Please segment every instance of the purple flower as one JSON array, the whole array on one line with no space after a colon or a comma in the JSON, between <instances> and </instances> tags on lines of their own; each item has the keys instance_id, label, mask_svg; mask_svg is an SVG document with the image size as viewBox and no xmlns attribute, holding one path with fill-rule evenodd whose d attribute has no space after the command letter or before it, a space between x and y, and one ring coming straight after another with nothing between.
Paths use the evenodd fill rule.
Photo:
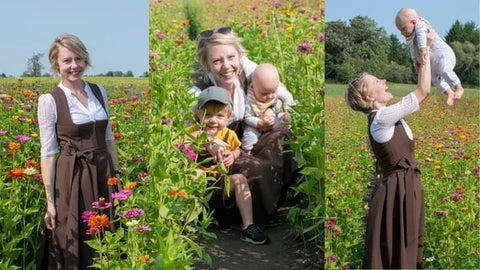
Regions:
<instances>
[{"instance_id":1,"label":"purple flower","mask_svg":"<svg viewBox=\"0 0 480 270\"><path fill-rule=\"evenodd\" d=\"M0 135L4 135L8 133L8 131L6 130L0 130Z\"/></svg>"},{"instance_id":2,"label":"purple flower","mask_svg":"<svg viewBox=\"0 0 480 270\"><path fill-rule=\"evenodd\" d=\"M461 200L461 198L459 194L457 193L452 193L451 196L452 200L457 201Z\"/></svg>"},{"instance_id":3,"label":"purple flower","mask_svg":"<svg viewBox=\"0 0 480 270\"><path fill-rule=\"evenodd\" d=\"M166 36L165 35L161 33L157 33L156 36L157 38L162 40L166 38Z\"/></svg>"},{"instance_id":4,"label":"purple flower","mask_svg":"<svg viewBox=\"0 0 480 270\"><path fill-rule=\"evenodd\" d=\"M187 157L193 161L197 160L196 159L196 154L194 150L189 146L185 149L185 155L186 153Z\"/></svg>"},{"instance_id":5,"label":"purple flower","mask_svg":"<svg viewBox=\"0 0 480 270\"><path fill-rule=\"evenodd\" d=\"M122 115L122 119L123 117L126 121L127 120L131 119L131 115Z\"/></svg>"},{"instance_id":6,"label":"purple flower","mask_svg":"<svg viewBox=\"0 0 480 270\"><path fill-rule=\"evenodd\" d=\"M325 39L325 35L324 33L321 33L317 34L315 39L318 41L323 42Z\"/></svg>"},{"instance_id":7,"label":"purple flower","mask_svg":"<svg viewBox=\"0 0 480 270\"><path fill-rule=\"evenodd\" d=\"M446 215L446 211L441 210L438 210L437 212L436 210L436 214L439 216L445 216Z\"/></svg>"},{"instance_id":8,"label":"purple flower","mask_svg":"<svg viewBox=\"0 0 480 270\"><path fill-rule=\"evenodd\" d=\"M128 197L134 192L130 189L122 189L124 190L120 190L120 192L116 193L112 193L112 198L117 200L122 201L128 199Z\"/></svg>"},{"instance_id":9,"label":"purple flower","mask_svg":"<svg viewBox=\"0 0 480 270\"><path fill-rule=\"evenodd\" d=\"M15 135L14 137L22 143L22 144L27 142L30 141L30 137L23 135Z\"/></svg>"},{"instance_id":10,"label":"purple flower","mask_svg":"<svg viewBox=\"0 0 480 270\"><path fill-rule=\"evenodd\" d=\"M113 204L109 202L105 202L103 198L99 199L101 200L92 203L92 208L95 209L99 209L101 210L110 208L112 205Z\"/></svg>"},{"instance_id":11,"label":"purple flower","mask_svg":"<svg viewBox=\"0 0 480 270\"><path fill-rule=\"evenodd\" d=\"M149 231L152 229L148 226L136 226L133 228L139 231L140 232Z\"/></svg>"},{"instance_id":12,"label":"purple flower","mask_svg":"<svg viewBox=\"0 0 480 270\"><path fill-rule=\"evenodd\" d=\"M32 105L28 104L27 105L23 105L22 108L28 111L32 109Z\"/></svg>"},{"instance_id":13,"label":"purple flower","mask_svg":"<svg viewBox=\"0 0 480 270\"><path fill-rule=\"evenodd\" d=\"M88 222L88 221L91 216L95 216L98 215L98 212L94 211L84 211L81 216L82 220L84 223Z\"/></svg>"},{"instance_id":14,"label":"purple flower","mask_svg":"<svg viewBox=\"0 0 480 270\"><path fill-rule=\"evenodd\" d=\"M336 261L336 257L334 255L330 255L332 256L328 256L330 257L326 259L326 263L329 264L327 263L332 263Z\"/></svg>"},{"instance_id":15,"label":"purple flower","mask_svg":"<svg viewBox=\"0 0 480 270\"><path fill-rule=\"evenodd\" d=\"M170 124L172 121L172 119L170 118L162 118L161 123L161 124L166 125Z\"/></svg>"},{"instance_id":16,"label":"purple flower","mask_svg":"<svg viewBox=\"0 0 480 270\"><path fill-rule=\"evenodd\" d=\"M136 218L144 214L144 211L141 209L137 208L133 208L127 211L121 211L121 215L128 218Z\"/></svg>"},{"instance_id":17,"label":"purple flower","mask_svg":"<svg viewBox=\"0 0 480 270\"><path fill-rule=\"evenodd\" d=\"M313 50L312 45L308 43L304 43L300 44L297 48L298 53L299 52L306 53L311 53Z\"/></svg>"},{"instance_id":18,"label":"purple flower","mask_svg":"<svg viewBox=\"0 0 480 270\"><path fill-rule=\"evenodd\" d=\"M132 157L132 161L135 163L139 163L143 160L141 158L137 157L133 156L135 157Z\"/></svg>"}]
</instances>

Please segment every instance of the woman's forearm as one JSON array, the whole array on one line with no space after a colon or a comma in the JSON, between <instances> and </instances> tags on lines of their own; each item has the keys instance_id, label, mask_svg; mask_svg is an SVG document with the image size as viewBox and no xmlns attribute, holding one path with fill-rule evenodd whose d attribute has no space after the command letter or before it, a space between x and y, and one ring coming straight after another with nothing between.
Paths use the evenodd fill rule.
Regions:
<instances>
[{"instance_id":1,"label":"woman's forearm","mask_svg":"<svg viewBox=\"0 0 480 270\"><path fill-rule=\"evenodd\" d=\"M49 156L45 156L41 157L41 168L42 180L45 187L46 196L47 202L48 205L53 206L54 204L54 185L55 177L56 159L55 155L51 155Z\"/></svg>"}]
</instances>

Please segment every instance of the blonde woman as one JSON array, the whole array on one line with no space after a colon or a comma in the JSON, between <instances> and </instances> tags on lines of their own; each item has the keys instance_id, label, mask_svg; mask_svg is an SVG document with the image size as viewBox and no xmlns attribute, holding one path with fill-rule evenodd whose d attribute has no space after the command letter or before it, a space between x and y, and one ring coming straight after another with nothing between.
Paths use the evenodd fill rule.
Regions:
<instances>
[{"instance_id":1,"label":"blonde woman","mask_svg":"<svg viewBox=\"0 0 480 270\"><path fill-rule=\"evenodd\" d=\"M38 267L42 269L85 269L92 264L92 259L96 254L84 241L88 239L86 233L88 225L81 220L82 213L87 210L92 210L92 203L102 198L109 203L112 190L107 184L107 179L115 175L118 160L116 147L109 121L108 102L105 89L101 86L89 83L82 79L85 70L90 64L89 54L80 39L72 35L62 35L53 41L50 48L49 55L52 71L61 75L61 82L48 94L44 94L39 97L38 112L41 146L41 170L46 193L47 209L45 216L45 236L41 260Z\"/></svg>"},{"instance_id":2,"label":"blonde woman","mask_svg":"<svg viewBox=\"0 0 480 270\"><path fill-rule=\"evenodd\" d=\"M403 118L419 110L419 104L430 94L431 84L430 61L426 61L424 65L419 66L418 77L418 83L416 89L405 97L401 101L391 105L387 105L393 98L392 93L388 91L386 81L365 72L361 74L349 84L346 94L346 102L352 109L363 112L368 115L370 145L377 161L377 172L378 178L369 203L365 236L366 251L363 268L367 269L376 268L409 269L421 268L422 263L424 224L424 192L415 158L413 134ZM432 35L429 35L426 53L428 58Z\"/></svg>"}]
</instances>

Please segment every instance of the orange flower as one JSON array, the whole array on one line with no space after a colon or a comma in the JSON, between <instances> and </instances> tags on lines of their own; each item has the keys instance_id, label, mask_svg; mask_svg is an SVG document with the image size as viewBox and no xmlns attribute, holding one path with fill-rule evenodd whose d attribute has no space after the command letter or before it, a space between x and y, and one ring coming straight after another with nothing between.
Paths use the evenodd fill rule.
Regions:
<instances>
[{"instance_id":1,"label":"orange flower","mask_svg":"<svg viewBox=\"0 0 480 270\"><path fill-rule=\"evenodd\" d=\"M16 150L20 149L21 144L19 143L14 142L10 142L9 145L8 144L10 150Z\"/></svg>"},{"instance_id":2,"label":"orange flower","mask_svg":"<svg viewBox=\"0 0 480 270\"><path fill-rule=\"evenodd\" d=\"M128 144L133 145L137 144L136 143L136 141L134 140L130 140L129 139Z\"/></svg>"},{"instance_id":3,"label":"orange flower","mask_svg":"<svg viewBox=\"0 0 480 270\"><path fill-rule=\"evenodd\" d=\"M138 186L138 183L136 182L129 182L125 184L124 187L126 189L132 189L137 186Z\"/></svg>"},{"instance_id":4,"label":"orange flower","mask_svg":"<svg viewBox=\"0 0 480 270\"><path fill-rule=\"evenodd\" d=\"M108 177L107 184L110 186L114 186L118 184L118 178L114 176L109 178Z\"/></svg>"},{"instance_id":5,"label":"orange flower","mask_svg":"<svg viewBox=\"0 0 480 270\"><path fill-rule=\"evenodd\" d=\"M182 40L177 40L179 39L175 40L175 44L176 42L179 46L180 45L184 44L184 41Z\"/></svg>"},{"instance_id":6,"label":"orange flower","mask_svg":"<svg viewBox=\"0 0 480 270\"><path fill-rule=\"evenodd\" d=\"M30 90L24 90L23 93L23 95L27 97L33 95L33 92Z\"/></svg>"},{"instance_id":7,"label":"orange flower","mask_svg":"<svg viewBox=\"0 0 480 270\"><path fill-rule=\"evenodd\" d=\"M15 178L20 178L22 177L24 173L24 169L19 168L15 168L7 172L7 175Z\"/></svg>"},{"instance_id":8,"label":"orange flower","mask_svg":"<svg viewBox=\"0 0 480 270\"><path fill-rule=\"evenodd\" d=\"M149 255L148 254L140 256L140 261L145 262L143 263L148 263L149 261Z\"/></svg>"},{"instance_id":9,"label":"orange flower","mask_svg":"<svg viewBox=\"0 0 480 270\"><path fill-rule=\"evenodd\" d=\"M110 226L110 222L108 216L107 218L106 214L102 214L102 215L91 215L88 221L88 226L91 228L97 228L106 227Z\"/></svg>"},{"instance_id":10,"label":"orange flower","mask_svg":"<svg viewBox=\"0 0 480 270\"><path fill-rule=\"evenodd\" d=\"M172 190L169 191L169 195L174 196L176 193L176 191L172 189Z\"/></svg>"},{"instance_id":11,"label":"orange flower","mask_svg":"<svg viewBox=\"0 0 480 270\"><path fill-rule=\"evenodd\" d=\"M119 132L115 132L113 133L114 137L114 140L117 141L121 138L121 133Z\"/></svg>"},{"instance_id":12,"label":"orange flower","mask_svg":"<svg viewBox=\"0 0 480 270\"><path fill-rule=\"evenodd\" d=\"M144 88L143 92L146 94L148 94L150 90L149 90L148 86L147 88Z\"/></svg>"},{"instance_id":13,"label":"orange flower","mask_svg":"<svg viewBox=\"0 0 480 270\"><path fill-rule=\"evenodd\" d=\"M33 159L28 160L25 164L25 167L28 168L36 168L37 166L37 162Z\"/></svg>"},{"instance_id":14,"label":"orange flower","mask_svg":"<svg viewBox=\"0 0 480 270\"><path fill-rule=\"evenodd\" d=\"M184 191L183 190L179 190L177 194L179 197L186 198L186 195Z\"/></svg>"}]
</instances>

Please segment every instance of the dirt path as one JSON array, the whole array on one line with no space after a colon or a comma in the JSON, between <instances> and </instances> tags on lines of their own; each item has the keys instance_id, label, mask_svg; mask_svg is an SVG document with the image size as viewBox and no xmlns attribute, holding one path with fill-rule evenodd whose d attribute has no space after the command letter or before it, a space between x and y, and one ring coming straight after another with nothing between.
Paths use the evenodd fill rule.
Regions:
<instances>
[{"instance_id":1,"label":"dirt path","mask_svg":"<svg viewBox=\"0 0 480 270\"><path fill-rule=\"evenodd\" d=\"M293 270L299 269L306 270L315 270L320 269L320 261L321 256L318 255L314 262L317 266L311 264L296 253L298 249L303 249L303 244L294 240L289 230L289 226L286 219L287 209L281 209L275 217L268 224L261 226L269 236L271 243L264 245L254 245L240 240L241 233L239 228L229 229L224 229L214 225L211 229L218 237L215 247L207 247L207 249L213 261L211 269L206 263L200 263L195 266L196 269L235 270L239 269L244 270L280 270L284 269Z\"/></svg>"}]
</instances>

